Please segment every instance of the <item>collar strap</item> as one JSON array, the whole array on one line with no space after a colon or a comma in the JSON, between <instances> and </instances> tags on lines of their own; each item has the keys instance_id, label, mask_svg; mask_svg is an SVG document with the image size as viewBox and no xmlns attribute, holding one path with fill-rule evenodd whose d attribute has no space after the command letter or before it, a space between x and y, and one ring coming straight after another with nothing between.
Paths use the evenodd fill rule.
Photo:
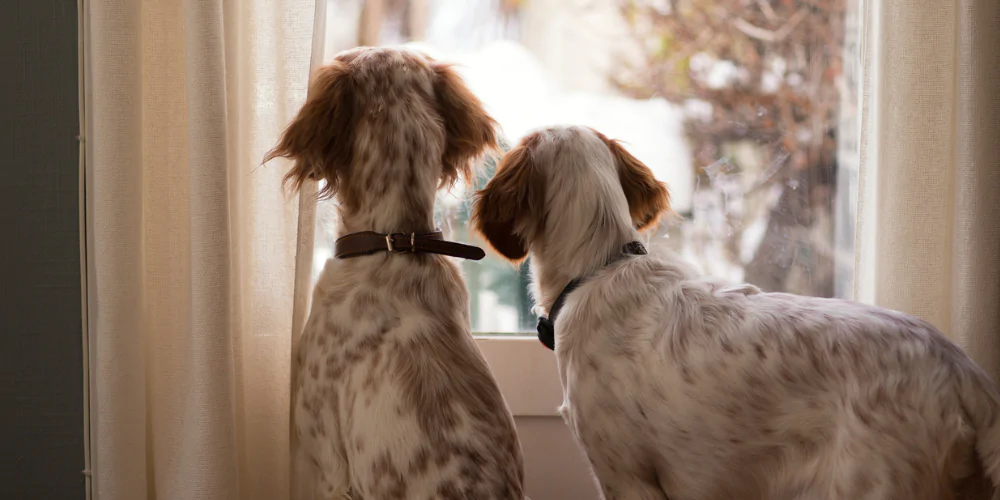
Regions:
<instances>
[{"instance_id":1,"label":"collar strap","mask_svg":"<svg viewBox=\"0 0 1000 500\"><path fill-rule=\"evenodd\" d=\"M485 255L484 251L478 247L444 240L442 232L438 230L430 233L398 233L386 234L368 231L347 234L337 239L334 245L334 256L343 259L373 254L378 252L399 253L431 253L472 260L481 260Z\"/></svg>"},{"instance_id":2,"label":"collar strap","mask_svg":"<svg viewBox=\"0 0 1000 500\"><path fill-rule=\"evenodd\" d=\"M543 345L550 350L554 351L555 345L554 324L560 311L567 299L569 294L581 286L586 280L582 277L578 277L570 281L557 297L551 308L547 317L539 317L537 325L538 338ZM648 254L645 248L639 241L634 241L624 245L620 255L610 260L606 265L608 265L621 258L621 255L644 255Z\"/></svg>"},{"instance_id":3,"label":"collar strap","mask_svg":"<svg viewBox=\"0 0 1000 500\"><path fill-rule=\"evenodd\" d=\"M548 317L539 317L537 325L538 338L543 345L550 350L554 350L555 345L554 330L554 323L569 294L580 286L584 280L580 278L576 278L569 282L565 288L563 289L550 309Z\"/></svg>"}]
</instances>

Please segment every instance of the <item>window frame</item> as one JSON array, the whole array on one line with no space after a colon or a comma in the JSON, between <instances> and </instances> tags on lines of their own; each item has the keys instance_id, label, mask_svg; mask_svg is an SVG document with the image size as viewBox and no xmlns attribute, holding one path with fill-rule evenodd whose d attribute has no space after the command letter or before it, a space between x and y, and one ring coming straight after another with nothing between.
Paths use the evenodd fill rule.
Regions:
<instances>
[{"instance_id":1,"label":"window frame","mask_svg":"<svg viewBox=\"0 0 1000 500\"><path fill-rule=\"evenodd\" d=\"M563 401L562 387L555 353L544 348L534 336L512 335L508 333L493 333L473 332L473 337L479 350L483 354L512 414L516 417L552 417L560 415L559 409Z\"/></svg>"}]
</instances>

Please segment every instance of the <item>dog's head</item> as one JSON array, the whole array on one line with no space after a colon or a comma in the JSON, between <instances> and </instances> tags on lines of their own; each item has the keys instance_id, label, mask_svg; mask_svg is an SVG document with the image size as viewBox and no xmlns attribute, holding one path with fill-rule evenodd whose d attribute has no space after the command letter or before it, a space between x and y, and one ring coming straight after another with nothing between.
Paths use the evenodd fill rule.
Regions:
<instances>
[{"instance_id":1,"label":"dog's head","mask_svg":"<svg viewBox=\"0 0 1000 500\"><path fill-rule=\"evenodd\" d=\"M605 236L602 231L646 230L655 226L662 214L669 210L669 196L666 186L655 178L651 170L632 155L619 143L590 128L571 126L546 128L528 135L502 158L493 178L476 195L472 217L473 225L499 254L514 262L522 261L534 246L543 242L581 240L582 235Z\"/></svg>"},{"instance_id":2,"label":"dog's head","mask_svg":"<svg viewBox=\"0 0 1000 500\"><path fill-rule=\"evenodd\" d=\"M471 162L489 148L496 148L497 140L494 121L452 67L408 49L361 47L344 52L313 75L307 100L274 149L267 154L265 161L278 157L292 158L296 163L284 179L297 189L307 180L326 181L322 196L337 195L350 208L362 197L383 194L389 184L419 187L433 184L433 188L453 183L458 177L471 175Z\"/></svg>"}]
</instances>

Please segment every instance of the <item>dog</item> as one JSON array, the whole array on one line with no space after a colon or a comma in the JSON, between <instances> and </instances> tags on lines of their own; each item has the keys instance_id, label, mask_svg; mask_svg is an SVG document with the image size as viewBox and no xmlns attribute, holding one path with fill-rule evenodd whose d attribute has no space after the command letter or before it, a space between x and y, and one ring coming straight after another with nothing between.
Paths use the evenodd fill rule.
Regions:
<instances>
[{"instance_id":1,"label":"dog","mask_svg":"<svg viewBox=\"0 0 1000 500\"><path fill-rule=\"evenodd\" d=\"M349 499L523 499L523 463L513 418L470 332L468 293L457 265L441 254L481 259L482 249L442 241L434 229L433 211L436 191L462 177L471 178L473 160L497 146L496 124L453 68L413 51L391 48L358 48L340 54L313 76L308 99L266 158L285 157L295 161L285 180L297 189L308 180L323 181L321 195L335 196L339 204L337 256L327 262L315 286L311 310L298 347L293 408L293 489L300 498Z\"/></svg>"},{"instance_id":2,"label":"dog","mask_svg":"<svg viewBox=\"0 0 1000 500\"><path fill-rule=\"evenodd\" d=\"M664 251L645 252L640 232L651 229L669 208L669 193L647 168L617 142L588 127L562 126L533 131L503 157L493 178L474 197L473 226L499 254L516 263L531 255L534 292L539 314L551 320L564 399L560 412L589 459L604 499L740 500L913 500L987 497L1000 480L1000 399L992 382L966 355L930 324L905 314L848 301L763 292L752 284L731 286L699 275L673 255Z\"/></svg>"}]
</instances>

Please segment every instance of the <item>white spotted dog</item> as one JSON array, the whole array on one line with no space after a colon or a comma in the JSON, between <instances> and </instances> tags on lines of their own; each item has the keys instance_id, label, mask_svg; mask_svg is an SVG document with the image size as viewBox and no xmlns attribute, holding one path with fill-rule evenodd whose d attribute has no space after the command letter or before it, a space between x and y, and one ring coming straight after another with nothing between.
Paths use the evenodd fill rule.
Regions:
<instances>
[{"instance_id":1,"label":"white spotted dog","mask_svg":"<svg viewBox=\"0 0 1000 500\"><path fill-rule=\"evenodd\" d=\"M325 181L325 195L336 195L340 211L336 257L328 261L316 285L310 315L298 346L293 409L293 489L298 499L523 499L523 463L513 419L470 332L468 293L457 265L445 256L479 259L484 255L481 249L444 241L434 229L433 212L436 191L471 173L471 162L496 145L495 123L452 68L414 52L384 48L361 48L342 53L313 76L309 98L267 158L288 157L296 162L286 179L298 187L307 180Z\"/></svg>"},{"instance_id":2,"label":"white spotted dog","mask_svg":"<svg viewBox=\"0 0 1000 500\"><path fill-rule=\"evenodd\" d=\"M588 457L605 499L688 500L931 500L988 497L1000 480L1000 399L992 382L964 353L927 322L897 312L847 301L762 292L752 285L728 286L698 275L676 257L659 251L645 255L639 231L652 227L669 206L667 188L619 144L586 127L554 127L532 133L504 157L493 179L475 196L474 225L500 254L517 263L531 254L537 305L554 323L554 343L564 395L561 413Z\"/></svg>"}]
</instances>

